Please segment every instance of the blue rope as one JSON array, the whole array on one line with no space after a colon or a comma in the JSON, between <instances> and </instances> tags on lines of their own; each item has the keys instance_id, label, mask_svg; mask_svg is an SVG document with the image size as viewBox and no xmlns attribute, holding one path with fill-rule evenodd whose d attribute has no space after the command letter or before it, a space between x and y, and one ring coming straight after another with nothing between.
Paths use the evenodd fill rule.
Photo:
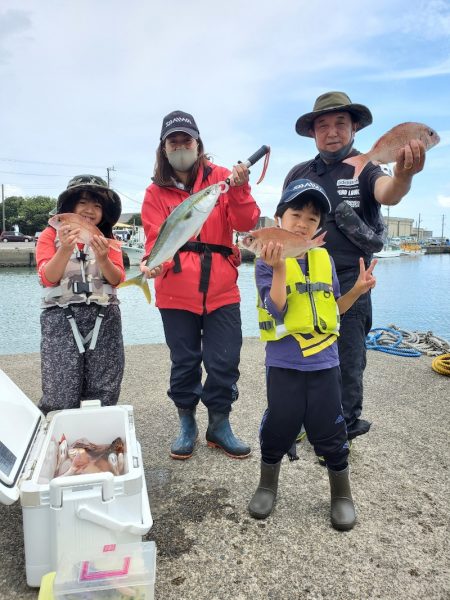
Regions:
<instances>
[{"instance_id":1,"label":"blue rope","mask_svg":"<svg viewBox=\"0 0 450 600\"><path fill-rule=\"evenodd\" d=\"M391 328L374 328L368 333L366 340L366 349L374 350L400 356L411 357L417 357L422 356L420 352L411 348L399 347L403 340L403 335L399 330L395 330ZM381 339L384 332L391 334L395 337L393 342L389 343Z\"/></svg>"}]
</instances>

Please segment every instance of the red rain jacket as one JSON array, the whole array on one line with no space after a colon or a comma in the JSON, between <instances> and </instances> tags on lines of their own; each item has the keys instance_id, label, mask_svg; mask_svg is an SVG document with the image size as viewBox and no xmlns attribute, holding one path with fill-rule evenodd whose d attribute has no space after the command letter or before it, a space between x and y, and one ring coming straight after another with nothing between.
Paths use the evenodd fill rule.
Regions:
<instances>
[{"instance_id":1,"label":"red rain jacket","mask_svg":"<svg viewBox=\"0 0 450 600\"><path fill-rule=\"evenodd\" d=\"M201 260L201 255L196 252L180 252L181 272L173 273L173 261L165 263L162 275L155 278L156 306L160 308L183 309L199 314L212 312L220 307L240 301L240 294L236 283L238 275L236 264L236 258L232 255L227 258L216 252L212 254L211 274L207 294L199 291ZM230 187L228 192L219 196L218 204L214 208L202 228L199 236L190 240L232 247L233 230L240 231L247 231L254 228L261 212L250 193L250 186L247 184L239 187ZM142 220L146 237L146 256L149 255L157 237L161 225L173 210L191 194L176 187L162 187L153 183L146 190L142 211ZM209 163L205 169L200 169L192 191L193 194L213 184L224 180L231 174L228 169Z\"/></svg>"}]
</instances>

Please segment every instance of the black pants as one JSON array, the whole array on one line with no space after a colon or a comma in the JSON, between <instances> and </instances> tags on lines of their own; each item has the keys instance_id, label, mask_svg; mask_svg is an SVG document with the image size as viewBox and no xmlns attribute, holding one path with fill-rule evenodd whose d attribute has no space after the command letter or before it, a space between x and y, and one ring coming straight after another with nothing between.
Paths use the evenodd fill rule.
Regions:
<instances>
[{"instance_id":1,"label":"black pants","mask_svg":"<svg viewBox=\"0 0 450 600\"><path fill-rule=\"evenodd\" d=\"M50 411L80 407L80 401L84 399L99 399L103 407L117 404L119 397L124 368L124 350L122 334L120 309L118 305L107 305L100 329L95 349L79 353L71 328L62 308L56 307L43 310L41 314L41 366L43 395L38 407L46 414ZM81 335L85 336L93 329L98 312L98 306L94 304L78 304L71 307Z\"/></svg>"},{"instance_id":2,"label":"black pants","mask_svg":"<svg viewBox=\"0 0 450 600\"><path fill-rule=\"evenodd\" d=\"M174 309L160 309L167 344L169 348L172 364L168 394L178 408L194 408L200 400L211 410L228 414L231 410L231 404L238 398L238 389L236 384L240 374L238 369L242 342L241 320L239 303L223 306L208 314L198 315L189 311ZM207 375L202 387L202 361Z\"/></svg>"},{"instance_id":3,"label":"black pants","mask_svg":"<svg viewBox=\"0 0 450 600\"><path fill-rule=\"evenodd\" d=\"M302 425L304 425L308 438L318 456L324 456L329 467L338 470L346 467L349 450L346 427L341 404L341 381L339 367L315 371L300 371L269 366L267 376L267 385L268 407L265 412L261 423L260 436L262 461L271 464L278 463L291 447Z\"/></svg>"},{"instance_id":4,"label":"black pants","mask_svg":"<svg viewBox=\"0 0 450 600\"><path fill-rule=\"evenodd\" d=\"M352 436L352 426L361 415L363 400L363 375L366 364L366 351L365 340L372 326L372 308L370 291L360 297L355 303L341 318L340 335L338 339L339 356L342 379L342 404L350 440ZM342 295L352 288L359 274L359 268L338 273Z\"/></svg>"}]
</instances>

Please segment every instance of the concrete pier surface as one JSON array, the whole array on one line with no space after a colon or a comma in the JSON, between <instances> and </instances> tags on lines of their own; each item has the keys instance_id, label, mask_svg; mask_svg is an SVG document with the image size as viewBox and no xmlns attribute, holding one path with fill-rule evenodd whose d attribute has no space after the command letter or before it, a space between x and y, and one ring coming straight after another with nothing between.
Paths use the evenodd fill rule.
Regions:
<instances>
[{"instance_id":1,"label":"concrete pier surface","mask_svg":"<svg viewBox=\"0 0 450 600\"><path fill-rule=\"evenodd\" d=\"M283 461L276 510L266 521L255 521L247 514L247 505L257 485L259 474L258 426L265 406L264 347L258 340L249 338L244 341L241 364L240 395L230 418L237 434L253 446L253 454L246 460L232 460L217 449L207 448L204 436L207 422L205 406L198 406L200 436L192 459L176 462L169 457L169 446L179 427L175 408L166 395L170 363L168 349L163 345L130 346L126 348L126 367L120 402L134 405L138 438L141 443L154 524L147 537L157 543L156 599L161 600L375 600L450 599L449 538L449 464L450 379L431 370L431 357L405 358L369 351L365 382L364 416L374 423L370 433L355 441L350 458L352 486L358 514L357 526L350 532L336 532L329 524L329 489L326 469L319 465L308 441L298 444L299 461ZM0 507L0 600L37 599L37 591L26 587L21 507L17 505ZM40 397L40 354L0 356L0 366L34 402Z\"/></svg>"}]
</instances>

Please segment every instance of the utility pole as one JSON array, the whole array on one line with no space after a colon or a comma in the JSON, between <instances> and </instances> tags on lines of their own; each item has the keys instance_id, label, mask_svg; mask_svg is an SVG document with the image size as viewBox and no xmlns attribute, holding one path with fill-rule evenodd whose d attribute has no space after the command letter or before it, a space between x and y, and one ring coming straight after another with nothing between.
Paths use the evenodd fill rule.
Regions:
<instances>
[{"instance_id":1,"label":"utility pole","mask_svg":"<svg viewBox=\"0 0 450 600\"><path fill-rule=\"evenodd\" d=\"M5 231L5 208L4 189L4 184L2 184L2 225L2 231Z\"/></svg>"},{"instance_id":2,"label":"utility pole","mask_svg":"<svg viewBox=\"0 0 450 600\"><path fill-rule=\"evenodd\" d=\"M421 216L419 212L418 224L417 233L417 238L419 242L420 239L420 230Z\"/></svg>"},{"instance_id":3,"label":"utility pole","mask_svg":"<svg viewBox=\"0 0 450 600\"><path fill-rule=\"evenodd\" d=\"M110 186L110 171L115 171L115 170L114 166L110 167L109 167L105 170L107 170L107 183L108 189Z\"/></svg>"},{"instance_id":4,"label":"utility pole","mask_svg":"<svg viewBox=\"0 0 450 600\"><path fill-rule=\"evenodd\" d=\"M444 240L444 226L445 216L443 213L442 218L442 222L441 237L443 243Z\"/></svg>"}]
</instances>

